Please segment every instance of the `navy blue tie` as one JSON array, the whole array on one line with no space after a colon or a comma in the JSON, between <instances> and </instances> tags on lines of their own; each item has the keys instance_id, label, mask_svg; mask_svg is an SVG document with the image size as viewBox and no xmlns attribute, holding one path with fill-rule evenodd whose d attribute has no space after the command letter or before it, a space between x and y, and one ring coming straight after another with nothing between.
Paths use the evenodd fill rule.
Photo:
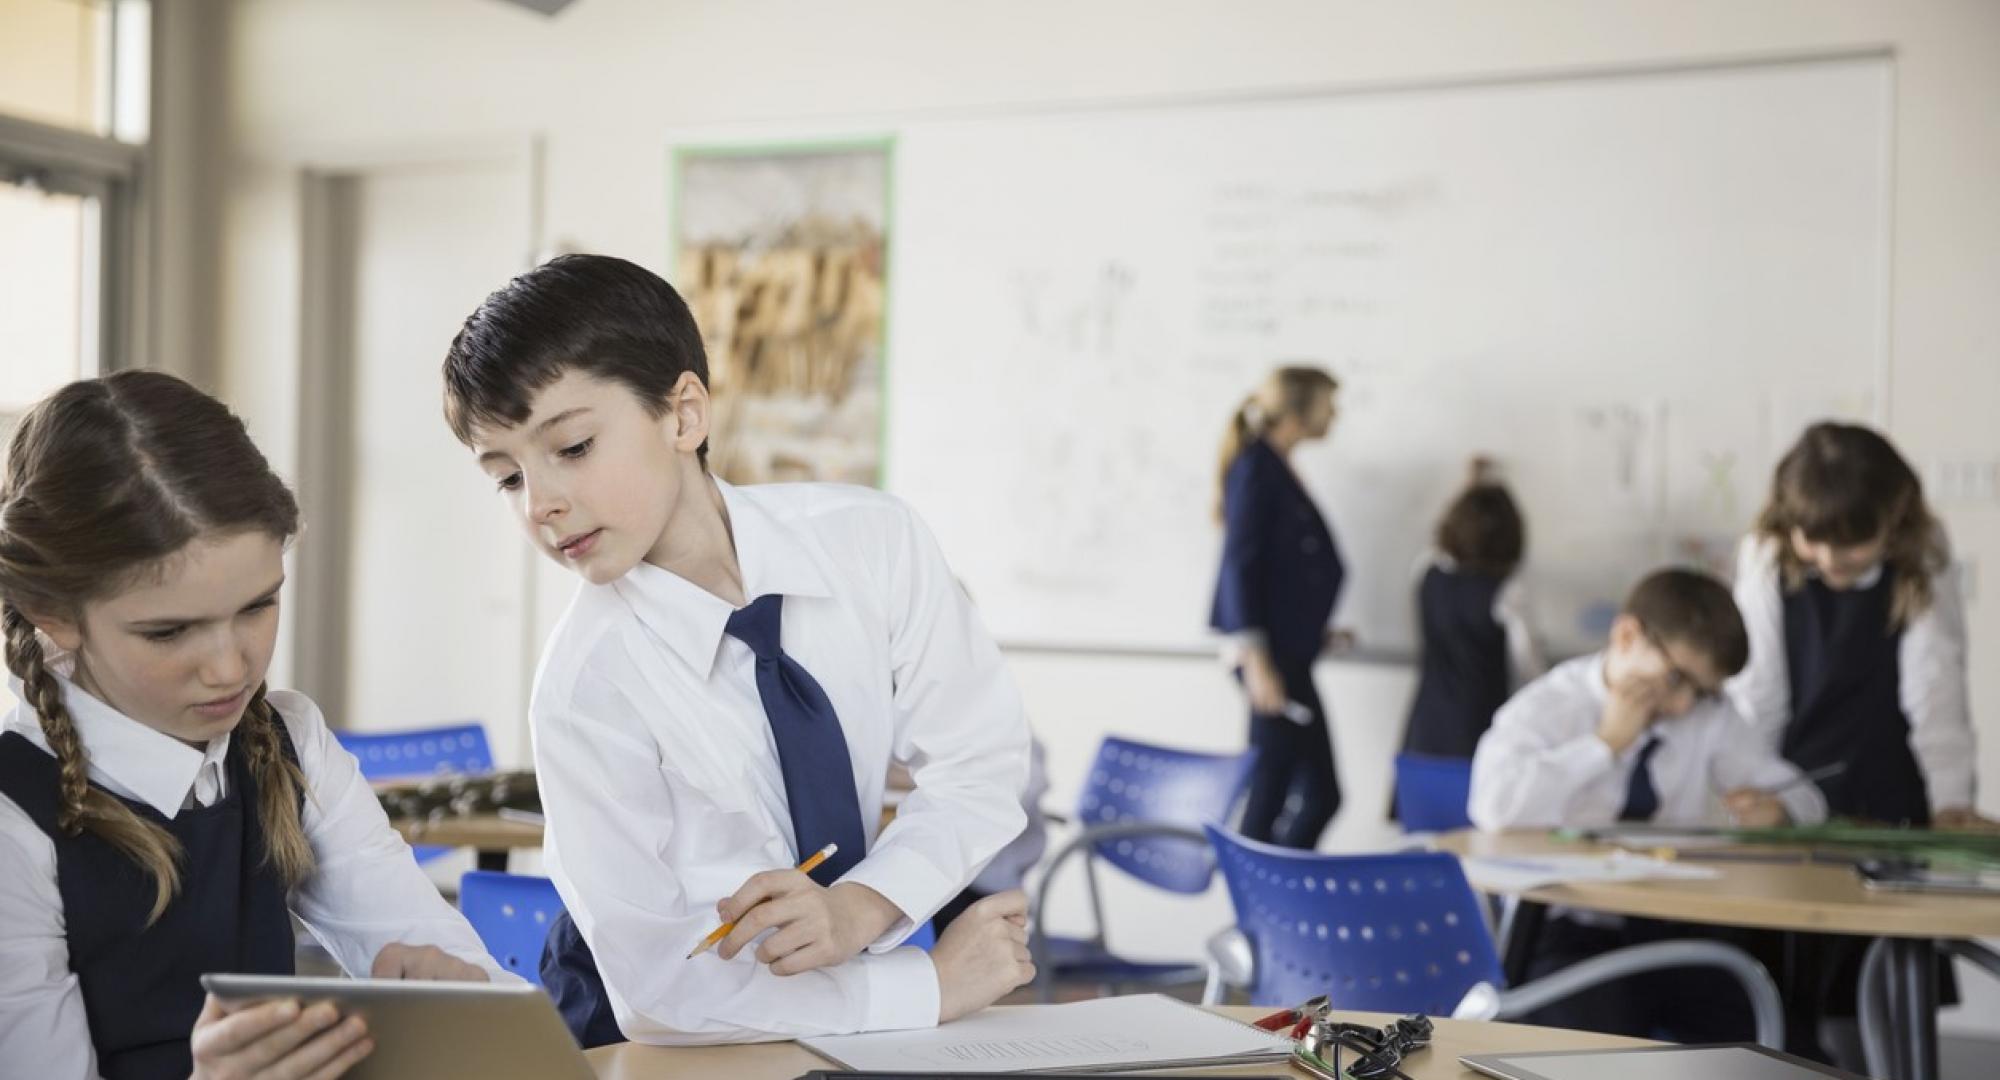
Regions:
<instances>
[{"instance_id":1,"label":"navy blue tie","mask_svg":"<svg viewBox=\"0 0 2000 1080\"><path fill-rule=\"evenodd\" d=\"M725 631L748 646L756 657L755 682L775 741L800 860L832 842L840 849L810 874L821 885L831 885L866 854L863 825L847 742L834 708L818 682L801 665L783 651L780 644L782 595L762 595L729 617Z\"/></svg>"},{"instance_id":2,"label":"navy blue tie","mask_svg":"<svg viewBox=\"0 0 2000 1080\"><path fill-rule=\"evenodd\" d=\"M1661 802L1650 771L1650 761L1661 745L1661 739L1654 735L1643 744L1635 760L1624 803L1619 815L1619 821L1650 821L1658 812Z\"/></svg>"}]
</instances>

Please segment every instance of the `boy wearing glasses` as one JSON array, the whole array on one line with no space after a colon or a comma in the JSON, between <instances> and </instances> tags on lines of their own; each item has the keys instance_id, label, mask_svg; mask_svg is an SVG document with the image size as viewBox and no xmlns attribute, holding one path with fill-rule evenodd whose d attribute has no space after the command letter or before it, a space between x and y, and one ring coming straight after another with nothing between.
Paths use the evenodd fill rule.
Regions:
<instances>
[{"instance_id":1,"label":"boy wearing glasses","mask_svg":"<svg viewBox=\"0 0 2000 1080\"><path fill-rule=\"evenodd\" d=\"M1733 822L1746 828L1819 823L1828 815L1823 794L1750 727L1719 692L1724 682L1745 666L1749 648L1744 624L1727 587L1703 573L1669 568L1649 575L1630 594L1602 652L1566 662L1524 688L1502 707L1476 750L1469 806L1471 820L1482 829L1608 826L1619 821L1689 827ZM1566 1000L1528 1017L1529 1022L1686 1042L1745 1041L1754 1035L1749 1003L1738 983L1713 969L1690 968L1640 974ZM1536 977L1622 946L1679 938L1721 939L1762 954L1773 944L1747 932L1557 909L1539 933L1529 974Z\"/></svg>"},{"instance_id":2,"label":"boy wearing glasses","mask_svg":"<svg viewBox=\"0 0 2000 1080\"><path fill-rule=\"evenodd\" d=\"M1747 828L1817 823L1826 819L1826 803L1820 791L1766 744L1719 693L1723 683L1743 668L1749 655L1745 626L1726 586L1701 572L1668 568L1642 579L1614 621L1606 650L1566 662L1520 690L1498 713L1475 753L1469 813L1480 829L1590 827L1630 821L1685 826L1733 823Z\"/></svg>"}]
</instances>

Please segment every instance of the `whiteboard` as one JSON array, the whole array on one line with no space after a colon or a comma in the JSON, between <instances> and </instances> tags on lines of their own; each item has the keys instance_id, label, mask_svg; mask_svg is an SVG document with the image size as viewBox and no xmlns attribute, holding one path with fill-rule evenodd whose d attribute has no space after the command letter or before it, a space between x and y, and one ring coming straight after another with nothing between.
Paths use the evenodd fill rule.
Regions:
<instances>
[{"instance_id":1,"label":"whiteboard","mask_svg":"<svg viewBox=\"0 0 2000 1080\"><path fill-rule=\"evenodd\" d=\"M1406 654L1415 644L1411 570L1474 451L1500 459L1529 518L1528 582L1538 627L1558 649L1588 647L1631 582L1648 567L1693 553L1717 559L1754 516L1776 456L1811 418L1875 416L1886 362L1891 64L1881 56L1348 94L941 120L905 125L896 139L886 483L923 512L1002 643L1175 650L1202 647L1220 537L1211 515L1220 433L1239 401L1276 362L1323 361L1343 380L1340 418L1330 441L1300 448L1294 464L1333 524L1350 569L1339 618L1376 651Z\"/></svg>"}]
</instances>

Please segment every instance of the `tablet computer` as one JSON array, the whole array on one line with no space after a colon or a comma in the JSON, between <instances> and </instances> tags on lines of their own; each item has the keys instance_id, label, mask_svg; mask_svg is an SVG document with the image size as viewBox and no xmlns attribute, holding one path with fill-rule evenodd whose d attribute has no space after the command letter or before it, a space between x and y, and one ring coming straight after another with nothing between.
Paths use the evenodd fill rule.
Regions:
<instances>
[{"instance_id":1,"label":"tablet computer","mask_svg":"<svg viewBox=\"0 0 2000 1080\"><path fill-rule=\"evenodd\" d=\"M1898 859L1865 859L1857 862L1855 867L1866 888L1874 890L1959 893L2000 897L2000 869L1986 869L1971 867L1939 868L1927 862Z\"/></svg>"},{"instance_id":2,"label":"tablet computer","mask_svg":"<svg viewBox=\"0 0 2000 1080\"><path fill-rule=\"evenodd\" d=\"M529 984L293 977L210 973L200 977L205 990L232 1005L289 997L304 1003L333 1001L344 1015L362 1015L375 1045L374 1051L345 1076L350 1080L522 1076L563 1080L593 1080L593 1072L545 992Z\"/></svg>"},{"instance_id":3,"label":"tablet computer","mask_svg":"<svg viewBox=\"0 0 2000 1080\"><path fill-rule=\"evenodd\" d=\"M1616 1050L1531 1052L1463 1056L1460 1063L1475 1071L1502 1080L1599 1080L1611 1076L1624 1080L1856 1080L1864 1080L1856 1075L1752 1044L1638 1047Z\"/></svg>"}]
</instances>

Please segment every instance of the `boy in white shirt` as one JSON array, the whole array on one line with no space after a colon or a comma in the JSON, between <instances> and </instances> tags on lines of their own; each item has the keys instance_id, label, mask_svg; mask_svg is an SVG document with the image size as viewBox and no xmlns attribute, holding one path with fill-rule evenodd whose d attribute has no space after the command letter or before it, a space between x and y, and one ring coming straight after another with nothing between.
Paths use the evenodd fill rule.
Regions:
<instances>
[{"instance_id":1,"label":"boy in white shirt","mask_svg":"<svg viewBox=\"0 0 2000 1080\"><path fill-rule=\"evenodd\" d=\"M1605 651L1566 662L1518 692L1498 713L1475 753L1468 813L1480 829L1587 827L1629 822L1693 826L1733 822L1746 828L1818 823L1827 817L1824 796L1747 725L1721 694L1722 685L1747 663L1749 645L1743 622L1726 586L1703 573L1673 569L1654 572L1633 590L1615 621ZM1748 1003L1732 981L1704 969L1687 969L1629 979L1544 1011L1543 1022L1643 1036L1664 1033L1684 1041L1724 1041L1749 1035ZM1543 928L1532 973L1542 974L1623 945L1680 937L1720 938L1762 948L1763 942L1709 928L1635 919L1582 921L1581 915L1557 915Z\"/></svg>"},{"instance_id":2,"label":"boy in white shirt","mask_svg":"<svg viewBox=\"0 0 2000 1080\"><path fill-rule=\"evenodd\" d=\"M529 711L548 829L545 856L568 913L552 928L543 976L580 1042L718 1043L933 1025L980 1008L1031 979L1022 894L1004 893L974 906L926 953L899 945L1022 829L1029 738L1021 704L996 648L972 612L929 532L906 505L875 490L814 483L736 488L709 475L705 457L712 413L702 339L684 301L665 281L635 264L602 256L563 256L512 280L468 317L444 362L446 418L521 517L535 546L584 579L545 647ZM910 768L916 786L886 829L879 825L885 774L892 760ZM715 950L692 956L690 950L724 920L738 926ZM831 842L838 851L809 876L790 868Z\"/></svg>"}]
</instances>

